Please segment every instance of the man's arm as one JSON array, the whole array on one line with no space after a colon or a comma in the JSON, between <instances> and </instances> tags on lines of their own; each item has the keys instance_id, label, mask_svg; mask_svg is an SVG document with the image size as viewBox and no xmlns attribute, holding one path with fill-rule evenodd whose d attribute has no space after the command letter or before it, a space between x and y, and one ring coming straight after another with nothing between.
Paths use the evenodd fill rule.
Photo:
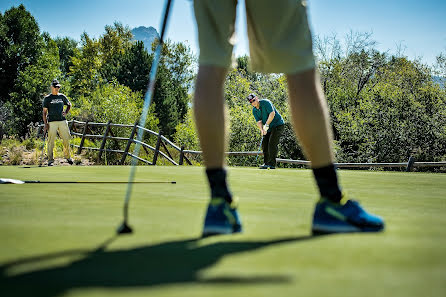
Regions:
<instances>
[{"instance_id":1,"label":"man's arm","mask_svg":"<svg viewBox=\"0 0 446 297\"><path fill-rule=\"evenodd\" d=\"M266 134L269 128L269 124L271 123L275 116L275 111L271 111L269 115L267 121L266 120L265 124L262 129L264 132L263 136L264 135Z\"/></svg>"},{"instance_id":2,"label":"man's arm","mask_svg":"<svg viewBox=\"0 0 446 297\"><path fill-rule=\"evenodd\" d=\"M266 135L266 131L264 131L262 122L261 120L257 122L256 121L257 126L261 132L262 135Z\"/></svg>"},{"instance_id":3,"label":"man's arm","mask_svg":"<svg viewBox=\"0 0 446 297\"><path fill-rule=\"evenodd\" d=\"M67 104L67 106L65 110L64 112L63 110L63 116L66 116L69 112L71 108L71 103L67 98L66 106Z\"/></svg>"},{"instance_id":4,"label":"man's arm","mask_svg":"<svg viewBox=\"0 0 446 297\"><path fill-rule=\"evenodd\" d=\"M273 120L275 116L275 111L273 110L269 115L267 120L265 124L266 125L270 126L269 125Z\"/></svg>"}]
</instances>

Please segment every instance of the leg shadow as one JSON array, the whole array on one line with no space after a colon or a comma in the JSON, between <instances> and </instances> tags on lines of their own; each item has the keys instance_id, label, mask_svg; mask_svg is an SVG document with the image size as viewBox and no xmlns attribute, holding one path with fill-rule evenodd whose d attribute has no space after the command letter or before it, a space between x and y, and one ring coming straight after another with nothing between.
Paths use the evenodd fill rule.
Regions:
<instances>
[{"instance_id":1,"label":"leg shadow","mask_svg":"<svg viewBox=\"0 0 446 297\"><path fill-rule=\"evenodd\" d=\"M219 242L206 245L198 244L200 239L192 239L166 242L127 250L105 251L105 248L115 237L106 241L94 250L72 250L13 261L0 265L0 287L3 296L58 296L74 288L83 288L104 287L113 288L148 287L181 283L226 284L243 283L247 284L258 283L281 283L291 281L286 276L240 277L234 276L206 279L200 278L200 271L210 267L227 255L259 249L268 246L308 240L316 238L312 236L304 236L302 237L292 237L266 241ZM27 264L77 254L85 255L82 259L74 261L68 265L43 269L11 275L7 271L17 265Z\"/></svg>"}]
</instances>

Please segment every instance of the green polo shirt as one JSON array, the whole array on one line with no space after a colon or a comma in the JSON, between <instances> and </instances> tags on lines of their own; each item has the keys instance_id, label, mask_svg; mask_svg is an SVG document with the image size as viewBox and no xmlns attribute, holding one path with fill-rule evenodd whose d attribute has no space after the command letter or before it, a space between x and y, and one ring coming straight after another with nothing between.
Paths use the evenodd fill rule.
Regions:
<instances>
[{"instance_id":1,"label":"green polo shirt","mask_svg":"<svg viewBox=\"0 0 446 297\"><path fill-rule=\"evenodd\" d=\"M62 114L64 106L65 105L69 105L70 103L66 96L63 94L58 93L60 94L56 95L51 94L45 97L43 101L43 107L47 108L48 110L48 120L49 122L56 121L62 121L67 119Z\"/></svg>"},{"instance_id":2,"label":"green polo shirt","mask_svg":"<svg viewBox=\"0 0 446 297\"><path fill-rule=\"evenodd\" d=\"M270 100L266 99L260 99L259 102L259 110L255 107L253 107L252 113L255 118L256 122L260 121L261 120L263 125L264 124L265 124L268 118L269 114L274 110L275 114L274 118L270 124L269 125L272 129L272 127L276 127L284 124L283 118L282 117L273 105Z\"/></svg>"}]
</instances>

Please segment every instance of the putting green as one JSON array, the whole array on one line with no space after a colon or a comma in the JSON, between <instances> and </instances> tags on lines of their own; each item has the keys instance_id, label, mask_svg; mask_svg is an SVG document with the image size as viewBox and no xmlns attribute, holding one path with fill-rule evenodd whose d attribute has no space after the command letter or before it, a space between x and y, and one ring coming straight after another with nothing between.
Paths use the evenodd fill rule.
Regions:
<instances>
[{"instance_id":1,"label":"putting green","mask_svg":"<svg viewBox=\"0 0 446 297\"><path fill-rule=\"evenodd\" d=\"M176 181L176 184L133 184L129 213L134 234L115 237L115 228L122 223L122 209L126 184L46 184L0 185L0 286L2 296L271 296L424 296L446 296L446 174L358 171L340 171L340 178L345 190L360 201L366 209L385 218L387 226L385 232L376 234L351 234L310 237L311 216L317 195L311 171L294 169L260 170L252 168L229 168L229 180L234 194L240 198L240 212L245 233L199 239L208 193L203 168L187 166L145 166L137 168L136 181ZM24 180L59 181L128 181L129 166L75 166L28 168L0 166L0 177Z\"/></svg>"}]
</instances>

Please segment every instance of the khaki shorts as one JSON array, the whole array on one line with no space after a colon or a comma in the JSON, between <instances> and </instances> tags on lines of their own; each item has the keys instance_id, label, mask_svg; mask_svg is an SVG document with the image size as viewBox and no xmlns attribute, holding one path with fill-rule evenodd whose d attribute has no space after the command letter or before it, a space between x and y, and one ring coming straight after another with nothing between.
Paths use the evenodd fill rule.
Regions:
<instances>
[{"instance_id":1,"label":"khaki shorts","mask_svg":"<svg viewBox=\"0 0 446 297\"><path fill-rule=\"evenodd\" d=\"M312 48L312 39L308 24L304 1L300 0L245 0L250 50L251 65L254 71L270 73L285 73L290 74L300 72L314 68L315 64ZM200 65L211 65L225 67L231 66L232 53L235 37L235 24L237 0L194 0L194 8L199 36L200 55L199 60Z\"/></svg>"}]
</instances>

